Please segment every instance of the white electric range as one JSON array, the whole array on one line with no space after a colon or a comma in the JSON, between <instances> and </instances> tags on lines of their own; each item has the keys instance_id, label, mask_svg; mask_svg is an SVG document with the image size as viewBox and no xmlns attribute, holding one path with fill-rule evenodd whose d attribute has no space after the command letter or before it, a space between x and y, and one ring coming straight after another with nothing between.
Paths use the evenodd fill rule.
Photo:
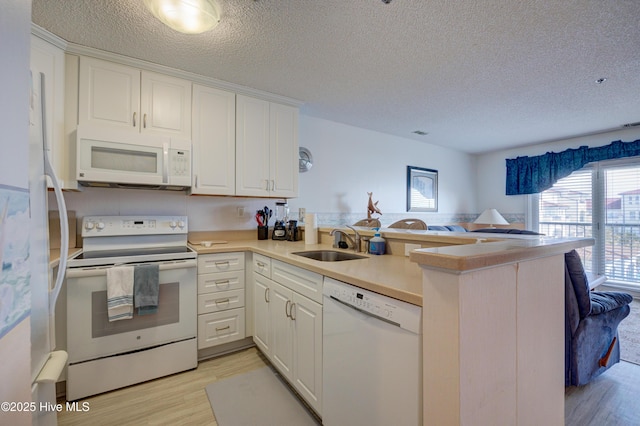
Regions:
<instances>
[{"instance_id":1,"label":"white electric range","mask_svg":"<svg viewBox=\"0 0 640 426\"><path fill-rule=\"evenodd\" d=\"M67 376L67 400L73 400L197 367L197 298L197 253L187 246L188 220L183 216L92 216L82 218L83 252L69 260L67 270L67 350L69 354L69 364ZM126 265L134 266L144 264L157 264L159 268L159 290L157 312L149 315L134 314L132 319L109 322L107 311L107 269Z\"/></svg>"}]
</instances>

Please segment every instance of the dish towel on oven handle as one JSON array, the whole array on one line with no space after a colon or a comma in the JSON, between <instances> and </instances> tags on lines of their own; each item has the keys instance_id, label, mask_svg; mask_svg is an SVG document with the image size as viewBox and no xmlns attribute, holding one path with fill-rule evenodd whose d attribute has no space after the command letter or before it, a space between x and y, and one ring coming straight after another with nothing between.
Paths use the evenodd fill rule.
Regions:
<instances>
[{"instance_id":1,"label":"dish towel on oven handle","mask_svg":"<svg viewBox=\"0 0 640 426\"><path fill-rule=\"evenodd\" d=\"M107 269L107 297L108 317L110 322L133 318L133 296L134 270L134 266L120 266Z\"/></svg>"},{"instance_id":2,"label":"dish towel on oven handle","mask_svg":"<svg viewBox=\"0 0 640 426\"><path fill-rule=\"evenodd\" d=\"M147 264L145 265L136 265L134 268L134 306L137 310L138 315L156 314L158 306L159 284L159 264Z\"/></svg>"}]
</instances>

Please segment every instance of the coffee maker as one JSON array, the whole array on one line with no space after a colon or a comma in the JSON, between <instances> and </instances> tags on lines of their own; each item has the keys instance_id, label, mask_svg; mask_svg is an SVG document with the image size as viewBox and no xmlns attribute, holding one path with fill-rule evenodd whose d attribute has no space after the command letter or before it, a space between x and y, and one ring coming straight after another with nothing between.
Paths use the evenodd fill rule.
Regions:
<instances>
[{"instance_id":1,"label":"coffee maker","mask_svg":"<svg viewBox=\"0 0 640 426\"><path fill-rule=\"evenodd\" d=\"M285 223L287 222L288 218L289 211L287 202L278 201L280 202L276 202L275 215L276 215L275 222L272 234L272 240L287 240L287 229Z\"/></svg>"}]
</instances>

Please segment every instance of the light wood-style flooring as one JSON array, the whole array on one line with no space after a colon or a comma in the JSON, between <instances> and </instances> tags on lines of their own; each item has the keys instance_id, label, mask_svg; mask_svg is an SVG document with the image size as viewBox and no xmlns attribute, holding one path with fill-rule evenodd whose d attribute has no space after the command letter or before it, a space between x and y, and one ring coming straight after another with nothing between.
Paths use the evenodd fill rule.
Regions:
<instances>
[{"instance_id":1,"label":"light wood-style flooring","mask_svg":"<svg viewBox=\"0 0 640 426\"><path fill-rule=\"evenodd\" d=\"M565 387L565 426L633 426L640 425L640 365L621 361L585 386L579 387Z\"/></svg>"},{"instance_id":2,"label":"light wood-style flooring","mask_svg":"<svg viewBox=\"0 0 640 426\"><path fill-rule=\"evenodd\" d=\"M212 382L265 366L267 362L255 347L232 354L200 362L197 369L84 399L89 403L89 412L67 412L63 410L58 416L58 425L89 425L93 426L122 425L217 425L204 388ZM565 424L571 426L640 425L640 365L621 361L588 385L581 387L569 387L565 389Z\"/></svg>"},{"instance_id":3,"label":"light wood-style flooring","mask_svg":"<svg viewBox=\"0 0 640 426\"><path fill-rule=\"evenodd\" d=\"M89 403L89 410L85 412L67 412L63 409L58 415L58 425L63 426L67 425L92 426L123 425L167 425L194 426L217 425L205 389L207 385L216 381L265 366L267 362L257 349L253 347L236 353L200 362L197 369L173 375L80 400L80 406L85 401ZM57 402L64 404L64 399Z\"/></svg>"}]
</instances>

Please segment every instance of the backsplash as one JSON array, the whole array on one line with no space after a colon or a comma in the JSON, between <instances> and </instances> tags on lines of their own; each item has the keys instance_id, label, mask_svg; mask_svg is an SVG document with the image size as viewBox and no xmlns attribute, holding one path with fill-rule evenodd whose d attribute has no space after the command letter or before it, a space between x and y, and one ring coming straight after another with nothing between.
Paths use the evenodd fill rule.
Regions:
<instances>
[{"instance_id":1,"label":"backsplash","mask_svg":"<svg viewBox=\"0 0 640 426\"><path fill-rule=\"evenodd\" d=\"M478 217L479 213L461 213L457 214L437 213L424 213L420 214L412 213L386 213L382 215L374 215L374 217L380 220L382 227L387 227L398 220L412 218L423 220L428 225L442 225L464 223L471 223ZM318 226L323 227L328 227L350 225L362 219L366 218L366 213L314 213L316 214ZM525 219L524 214L515 214L501 213L510 224L525 224ZM292 212L290 219L299 220L297 212Z\"/></svg>"},{"instance_id":2,"label":"backsplash","mask_svg":"<svg viewBox=\"0 0 640 426\"><path fill-rule=\"evenodd\" d=\"M267 206L275 208L275 199L228 197L190 196L179 192L105 188L85 188L80 192L65 192L67 208L76 212L78 218L88 215L185 215L189 217L189 230L194 231L210 231L255 229L256 223L254 216L257 210ZM409 218L421 219L429 225L440 225L464 223L472 223L480 213L385 213L379 217L383 227L387 227L397 220ZM319 227L336 227L354 223L366 217L366 210L360 213L318 212L307 209L307 213L316 213ZM525 224L524 214L512 214L500 212L512 224ZM288 218L300 221L297 207L292 206ZM56 207L55 201L50 193L49 205ZM273 226L275 218L271 218L269 225ZM289 206L293 204L294 200L289 200Z\"/></svg>"}]
</instances>

